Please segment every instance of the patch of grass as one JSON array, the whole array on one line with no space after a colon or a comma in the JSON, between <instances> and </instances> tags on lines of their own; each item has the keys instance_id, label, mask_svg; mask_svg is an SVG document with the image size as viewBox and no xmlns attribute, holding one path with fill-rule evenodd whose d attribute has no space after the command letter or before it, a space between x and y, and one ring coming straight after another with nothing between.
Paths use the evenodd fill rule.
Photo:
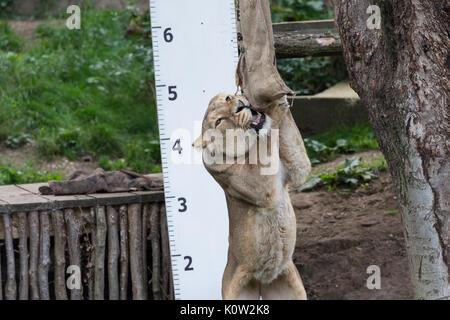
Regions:
<instances>
[{"instance_id":1,"label":"patch of grass","mask_svg":"<svg viewBox=\"0 0 450 320\"><path fill-rule=\"evenodd\" d=\"M30 162L26 163L23 167L18 169L14 168L11 164L3 165L0 161L0 185L19 184L33 183L40 182L45 182L51 180L62 180L62 176L59 172L53 173L38 169Z\"/></svg>"},{"instance_id":2,"label":"patch of grass","mask_svg":"<svg viewBox=\"0 0 450 320\"><path fill-rule=\"evenodd\" d=\"M152 172L160 166L159 146L149 145L158 139L156 112L153 93L153 68L151 42L147 31L138 36L126 37L125 31L131 20L136 18L132 11L98 11L88 10L83 12L82 30L72 30L45 25L38 27L33 45L23 49L17 46L0 47L0 142L10 147L18 147L27 143L36 143L41 157L65 156L72 160L88 154L97 159L106 159L102 163L117 163L118 159L126 158L125 167L140 172ZM146 31L150 26L147 12L140 19L140 27ZM12 34L0 30L0 40L3 34Z\"/></svg>"},{"instance_id":3,"label":"patch of grass","mask_svg":"<svg viewBox=\"0 0 450 320\"><path fill-rule=\"evenodd\" d=\"M339 164L338 168L334 172L318 174L314 175L301 187L296 191L301 192L312 191L327 185L329 190L334 190L340 186L355 188L359 186L362 187L366 187L372 181L378 178L377 174L381 171L386 170L387 166L385 159L382 156L368 162L362 162L360 158L354 157L345 159L345 161Z\"/></svg>"},{"instance_id":4,"label":"patch of grass","mask_svg":"<svg viewBox=\"0 0 450 320\"><path fill-rule=\"evenodd\" d=\"M347 154L369 150L374 150L379 148L372 128L367 124L357 124L353 126L342 126L333 128L326 132L304 139L307 152L312 164L329 161L341 154Z\"/></svg>"}]
</instances>

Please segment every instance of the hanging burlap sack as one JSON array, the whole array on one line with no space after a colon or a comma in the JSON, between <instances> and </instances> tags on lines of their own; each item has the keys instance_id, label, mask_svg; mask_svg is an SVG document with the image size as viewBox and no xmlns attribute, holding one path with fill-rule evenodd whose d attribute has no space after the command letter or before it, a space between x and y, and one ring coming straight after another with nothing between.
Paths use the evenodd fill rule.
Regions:
<instances>
[{"instance_id":1,"label":"hanging burlap sack","mask_svg":"<svg viewBox=\"0 0 450 320\"><path fill-rule=\"evenodd\" d=\"M240 55L236 75L236 84L241 87L243 93L255 109L262 111L271 103L287 94L292 94L294 93L284 82L281 78L275 65L275 54L273 34L269 2L266 0L238 0L237 5L237 21L238 43Z\"/></svg>"}]
</instances>

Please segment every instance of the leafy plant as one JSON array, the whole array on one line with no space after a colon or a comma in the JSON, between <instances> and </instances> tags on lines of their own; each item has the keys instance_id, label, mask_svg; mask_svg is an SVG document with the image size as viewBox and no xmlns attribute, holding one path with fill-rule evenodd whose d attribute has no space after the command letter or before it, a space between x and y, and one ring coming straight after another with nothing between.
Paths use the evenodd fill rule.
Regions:
<instances>
[{"instance_id":1,"label":"leafy plant","mask_svg":"<svg viewBox=\"0 0 450 320\"><path fill-rule=\"evenodd\" d=\"M22 39L14 33L13 33L11 29L6 21L2 21L4 22L0 22L0 51L11 52L20 52L22 48L24 43L23 39Z\"/></svg>"},{"instance_id":2,"label":"leafy plant","mask_svg":"<svg viewBox=\"0 0 450 320\"><path fill-rule=\"evenodd\" d=\"M30 135L24 133L21 133L10 136L8 136L5 142L5 144L8 148L15 149L16 149L25 145L32 143L33 141Z\"/></svg>"},{"instance_id":3,"label":"leafy plant","mask_svg":"<svg viewBox=\"0 0 450 320\"><path fill-rule=\"evenodd\" d=\"M386 169L387 165L383 157L382 161L378 159L372 164L363 164L360 157L354 157L350 158L346 158L344 162L340 163L336 171L331 173L326 173L314 175L301 187L296 191L301 192L312 191L322 186L327 185L330 189L334 189L340 186L345 186L354 188L358 186L364 186L369 182L377 178L376 172Z\"/></svg>"},{"instance_id":4,"label":"leafy plant","mask_svg":"<svg viewBox=\"0 0 450 320\"><path fill-rule=\"evenodd\" d=\"M373 131L371 127L366 124L358 124L351 126L342 126L333 128L324 133L320 134L304 139L306 149L312 164L316 164L330 160L341 154L345 154L374 149L378 149L378 144Z\"/></svg>"}]
</instances>

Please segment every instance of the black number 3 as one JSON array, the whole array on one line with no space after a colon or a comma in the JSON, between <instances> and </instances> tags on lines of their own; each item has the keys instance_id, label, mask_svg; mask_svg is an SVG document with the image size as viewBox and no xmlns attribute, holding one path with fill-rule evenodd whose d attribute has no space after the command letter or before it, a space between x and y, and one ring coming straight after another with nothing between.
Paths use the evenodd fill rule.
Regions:
<instances>
[{"instance_id":1,"label":"black number 3","mask_svg":"<svg viewBox=\"0 0 450 320\"><path fill-rule=\"evenodd\" d=\"M182 197L181 197L179 198L178 199L178 200L180 203L181 208L177 210L180 212L186 212L187 208L186 201L186 199Z\"/></svg>"}]
</instances>

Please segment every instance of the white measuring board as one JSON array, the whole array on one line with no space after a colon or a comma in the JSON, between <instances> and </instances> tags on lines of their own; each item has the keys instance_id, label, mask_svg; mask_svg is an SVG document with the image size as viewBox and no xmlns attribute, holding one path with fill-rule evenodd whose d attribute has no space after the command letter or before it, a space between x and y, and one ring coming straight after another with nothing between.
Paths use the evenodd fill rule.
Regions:
<instances>
[{"instance_id":1,"label":"white measuring board","mask_svg":"<svg viewBox=\"0 0 450 320\"><path fill-rule=\"evenodd\" d=\"M235 92L235 72L238 59L234 0L150 0L150 4L159 126L165 195L175 295L175 299L221 299L221 279L226 264L228 243L228 217L224 192L206 170L201 161L201 152L193 150L192 143L200 134L200 125L209 102L219 92Z\"/></svg>"}]
</instances>

